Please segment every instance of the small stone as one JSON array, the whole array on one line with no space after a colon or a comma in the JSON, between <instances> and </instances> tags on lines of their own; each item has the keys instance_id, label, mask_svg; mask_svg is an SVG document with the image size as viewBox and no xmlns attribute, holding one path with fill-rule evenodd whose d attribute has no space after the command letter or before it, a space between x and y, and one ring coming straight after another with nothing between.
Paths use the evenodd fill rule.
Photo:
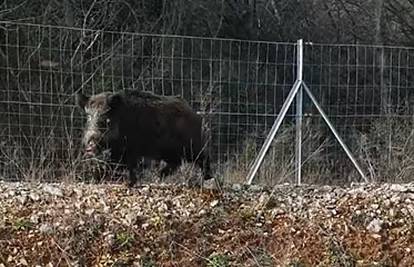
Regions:
<instances>
[{"instance_id":1,"label":"small stone","mask_svg":"<svg viewBox=\"0 0 414 267\"><path fill-rule=\"evenodd\" d=\"M273 209L271 213L272 214L272 218L273 217L284 214L285 212L284 210L280 208L275 208L277 209Z\"/></svg>"},{"instance_id":2,"label":"small stone","mask_svg":"<svg viewBox=\"0 0 414 267\"><path fill-rule=\"evenodd\" d=\"M233 190L236 191L240 191L242 188L243 187L239 184L233 184L232 187Z\"/></svg>"},{"instance_id":3,"label":"small stone","mask_svg":"<svg viewBox=\"0 0 414 267\"><path fill-rule=\"evenodd\" d=\"M406 208L401 208L401 213L404 215L408 215L409 212L408 211Z\"/></svg>"},{"instance_id":4,"label":"small stone","mask_svg":"<svg viewBox=\"0 0 414 267\"><path fill-rule=\"evenodd\" d=\"M201 216L206 214L207 213L205 209L203 209L199 211L200 212L197 214Z\"/></svg>"},{"instance_id":5,"label":"small stone","mask_svg":"<svg viewBox=\"0 0 414 267\"><path fill-rule=\"evenodd\" d=\"M62 197L63 195L63 193L61 189L56 187L54 187L50 185L45 185L43 188L44 191L54 196Z\"/></svg>"},{"instance_id":6,"label":"small stone","mask_svg":"<svg viewBox=\"0 0 414 267\"><path fill-rule=\"evenodd\" d=\"M382 229L383 221L379 219L375 219L373 220L368 224L367 229L369 231L373 233L379 233Z\"/></svg>"},{"instance_id":7,"label":"small stone","mask_svg":"<svg viewBox=\"0 0 414 267\"><path fill-rule=\"evenodd\" d=\"M410 215L414 217L414 205L407 205L407 209L410 214Z\"/></svg>"},{"instance_id":8,"label":"small stone","mask_svg":"<svg viewBox=\"0 0 414 267\"><path fill-rule=\"evenodd\" d=\"M19 261L21 265L28 266L28 261L27 263L26 259L22 258L23 259L19 259L21 260Z\"/></svg>"},{"instance_id":9,"label":"small stone","mask_svg":"<svg viewBox=\"0 0 414 267\"><path fill-rule=\"evenodd\" d=\"M254 192L258 192L263 190L263 188L259 185L251 185L250 188L251 191Z\"/></svg>"},{"instance_id":10,"label":"small stone","mask_svg":"<svg viewBox=\"0 0 414 267\"><path fill-rule=\"evenodd\" d=\"M46 223L44 224L42 224L39 229L40 232L44 234L51 234L53 233L53 229L51 225Z\"/></svg>"},{"instance_id":11,"label":"small stone","mask_svg":"<svg viewBox=\"0 0 414 267\"><path fill-rule=\"evenodd\" d=\"M130 213L126 215L125 218L125 219L129 225L133 224L136 218L136 215L134 213Z\"/></svg>"},{"instance_id":12,"label":"small stone","mask_svg":"<svg viewBox=\"0 0 414 267\"><path fill-rule=\"evenodd\" d=\"M354 188L356 189L352 189L347 192L351 195L355 195L360 194L366 191L362 188Z\"/></svg>"},{"instance_id":13,"label":"small stone","mask_svg":"<svg viewBox=\"0 0 414 267\"><path fill-rule=\"evenodd\" d=\"M400 197L398 196L393 196L390 200L392 203L397 204L400 202Z\"/></svg>"},{"instance_id":14,"label":"small stone","mask_svg":"<svg viewBox=\"0 0 414 267\"><path fill-rule=\"evenodd\" d=\"M218 205L219 201L217 200L215 200L210 203L210 207L212 207L212 208Z\"/></svg>"},{"instance_id":15,"label":"small stone","mask_svg":"<svg viewBox=\"0 0 414 267\"><path fill-rule=\"evenodd\" d=\"M142 188L141 191L143 193L149 193L150 189L148 186L146 186Z\"/></svg>"},{"instance_id":16,"label":"small stone","mask_svg":"<svg viewBox=\"0 0 414 267\"><path fill-rule=\"evenodd\" d=\"M379 207L379 205L377 204L372 204L371 207L372 209L377 210Z\"/></svg>"},{"instance_id":17,"label":"small stone","mask_svg":"<svg viewBox=\"0 0 414 267\"><path fill-rule=\"evenodd\" d=\"M85 212L86 215L90 216L96 211L93 209L87 209Z\"/></svg>"},{"instance_id":18,"label":"small stone","mask_svg":"<svg viewBox=\"0 0 414 267\"><path fill-rule=\"evenodd\" d=\"M32 215L30 218L30 222L36 224L40 222L40 217L37 215Z\"/></svg>"},{"instance_id":19,"label":"small stone","mask_svg":"<svg viewBox=\"0 0 414 267\"><path fill-rule=\"evenodd\" d=\"M105 213L109 213L110 209L110 207L108 206L104 206L103 211Z\"/></svg>"},{"instance_id":20,"label":"small stone","mask_svg":"<svg viewBox=\"0 0 414 267\"><path fill-rule=\"evenodd\" d=\"M114 245L115 241L115 235L113 234L108 234L105 238L105 242L110 246Z\"/></svg>"},{"instance_id":21,"label":"small stone","mask_svg":"<svg viewBox=\"0 0 414 267\"><path fill-rule=\"evenodd\" d=\"M23 195L21 197L20 195L17 199L22 205L26 204L27 200L27 196Z\"/></svg>"},{"instance_id":22,"label":"small stone","mask_svg":"<svg viewBox=\"0 0 414 267\"><path fill-rule=\"evenodd\" d=\"M402 185L397 184L393 184L392 186L391 184L390 190L396 192L406 192L408 191L407 187L406 187Z\"/></svg>"},{"instance_id":23,"label":"small stone","mask_svg":"<svg viewBox=\"0 0 414 267\"><path fill-rule=\"evenodd\" d=\"M372 234L371 236L376 239L381 239L382 236L378 234Z\"/></svg>"},{"instance_id":24,"label":"small stone","mask_svg":"<svg viewBox=\"0 0 414 267\"><path fill-rule=\"evenodd\" d=\"M40 197L39 195L34 193L30 193L29 198L30 196L30 199L36 202L37 201L41 198Z\"/></svg>"}]
</instances>

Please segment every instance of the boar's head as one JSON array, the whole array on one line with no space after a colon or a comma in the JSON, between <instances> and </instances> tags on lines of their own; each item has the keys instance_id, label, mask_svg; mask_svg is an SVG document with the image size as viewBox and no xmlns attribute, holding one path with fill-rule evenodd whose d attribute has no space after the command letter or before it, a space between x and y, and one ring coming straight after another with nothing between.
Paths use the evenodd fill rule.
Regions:
<instances>
[{"instance_id":1,"label":"boar's head","mask_svg":"<svg viewBox=\"0 0 414 267\"><path fill-rule=\"evenodd\" d=\"M96 157L105 150L109 148L110 143L119 139L120 135L119 127L120 115L119 115L122 104L122 99L120 95L108 92L97 94L98 95L87 96L81 93L77 94L76 99L77 105L86 113L87 121L83 134L82 143L84 147L84 157Z\"/></svg>"}]
</instances>

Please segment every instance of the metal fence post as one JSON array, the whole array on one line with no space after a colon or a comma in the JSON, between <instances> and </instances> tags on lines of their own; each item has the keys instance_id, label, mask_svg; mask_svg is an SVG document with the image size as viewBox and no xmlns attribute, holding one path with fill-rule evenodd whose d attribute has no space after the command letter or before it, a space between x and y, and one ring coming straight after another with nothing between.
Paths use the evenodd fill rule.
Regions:
<instances>
[{"instance_id":1,"label":"metal fence post","mask_svg":"<svg viewBox=\"0 0 414 267\"><path fill-rule=\"evenodd\" d=\"M301 177L302 155L302 130L303 108L303 90L301 85L297 92L296 99L296 139L295 160L295 164L296 176L297 184L301 185ZM303 77L303 41L301 38L297 43L297 80L302 83Z\"/></svg>"}]
</instances>

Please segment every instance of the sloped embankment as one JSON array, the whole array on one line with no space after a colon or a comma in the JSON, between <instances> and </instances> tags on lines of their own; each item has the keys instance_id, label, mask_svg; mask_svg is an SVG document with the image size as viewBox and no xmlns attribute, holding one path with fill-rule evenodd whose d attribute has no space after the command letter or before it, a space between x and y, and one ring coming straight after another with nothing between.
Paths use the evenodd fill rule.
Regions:
<instances>
[{"instance_id":1,"label":"sloped embankment","mask_svg":"<svg viewBox=\"0 0 414 267\"><path fill-rule=\"evenodd\" d=\"M202 191L175 185L146 185L129 190L120 185L53 184L13 183L0 182L0 266L235 266L371 266L376 263L380 266L414 266L414 185L371 185L359 184L346 188L282 185L271 190L257 187L246 189L236 185L222 192Z\"/></svg>"}]
</instances>

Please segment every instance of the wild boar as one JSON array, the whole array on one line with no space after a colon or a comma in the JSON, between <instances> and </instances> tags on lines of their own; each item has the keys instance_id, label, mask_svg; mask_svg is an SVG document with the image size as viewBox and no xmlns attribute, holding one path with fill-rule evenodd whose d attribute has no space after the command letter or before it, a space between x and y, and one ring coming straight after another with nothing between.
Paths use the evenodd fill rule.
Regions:
<instances>
[{"instance_id":1,"label":"wild boar","mask_svg":"<svg viewBox=\"0 0 414 267\"><path fill-rule=\"evenodd\" d=\"M132 187L137 181L137 160L144 158L167 162L166 166L160 172L161 178L170 175L180 166L183 160L194 163L201 168L204 180L211 179L210 161L204 146L204 135L202 129L202 118L194 112L185 100L176 96L160 96L147 91L127 90L116 92L106 92L90 96L78 93L76 97L77 105L87 114L87 121L82 140L85 157L94 157L105 151L110 151L110 159L124 162L128 168L129 176L128 186ZM143 169L139 168L139 176Z\"/></svg>"}]
</instances>

